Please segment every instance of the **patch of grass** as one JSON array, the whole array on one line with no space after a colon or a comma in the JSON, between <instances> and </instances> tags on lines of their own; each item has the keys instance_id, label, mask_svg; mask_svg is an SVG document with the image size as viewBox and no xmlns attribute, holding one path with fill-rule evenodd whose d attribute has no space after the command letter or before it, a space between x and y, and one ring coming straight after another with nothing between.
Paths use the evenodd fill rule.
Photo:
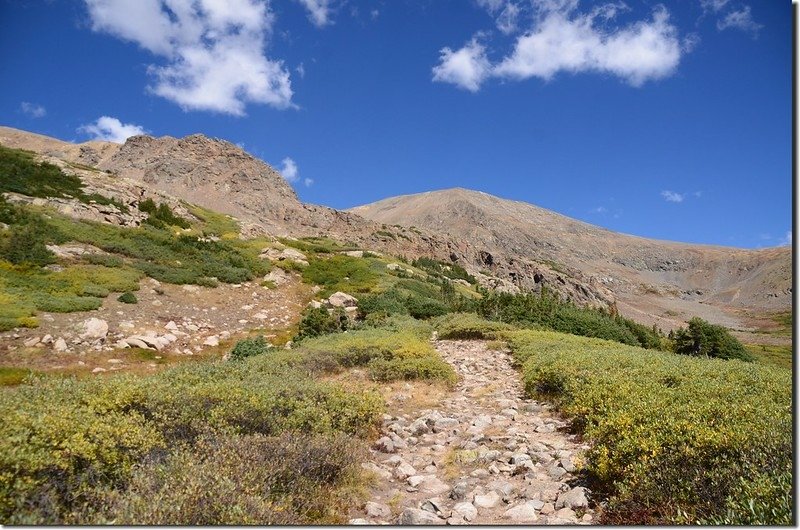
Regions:
<instances>
[{"instance_id":1,"label":"patch of grass","mask_svg":"<svg viewBox=\"0 0 800 530\"><path fill-rule=\"evenodd\" d=\"M32 370L26 368L8 367L0 367L0 387L13 386L20 384L34 373Z\"/></svg>"},{"instance_id":2,"label":"patch of grass","mask_svg":"<svg viewBox=\"0 0 800 530\"><path fill-rule=\"evenodd\" d=\"M371 269L369 260L339 254L324 258L310 258L308 267L304 268L302 273L303 281L307 283L319 285L323 288L322 296L327 296L335 292L340 291L355 294L368 292L376 287L378 283L378 274Z\"/></svg>"},{"instance_id":3,"label":"patch of grass","mask_svg":"<svg viewBox=\"0 0 800 530\"><path fill-rule=\"evenodd\" d=\"M206 209L199 206L184 203L184 205L200 222L198 230L205 235L210 236L216 236L222 238L237 238L240 232L240 225L233 217Z\"/></svg>"},{"instance_id":4,"label":"patch of grass","mask_svg":"<svg viewBox=\"0 0 800 530\"><path fill-rule=\"evenodd\" d=\"M341 243L332 239L324 237L307 237L298 239L278 238L283 245L294 248L306 253L314 253L327 254L339 252L343 252L353 250L359 250L359 247L350 243Z\"/></svg>"},{"instance_id":5,"label":"patch of grass","mask_svg":"<svg viewBox=\"0 0 800 530\"><path fill-rule=\"evenodd\" d=\"M425 257L421 257L412 261L412 265L429 273L440 277L444 277L452 279L462 279L472 284L476 284L476 279L471 275L460 265L453 263L447 263Z\"/></svg>"},{"instance_id":6,"label":"patch of grass","mask_svg":"<svg viewBox=\"0 0 800 530\"><path fill-rule=\"evenodd\" d=\"M791 345L773 345L751 344L745 344L746 349L755 359L757 363L791 370L793 362L793 354Z\"/></svg>"},{"instance_id":7,"label":"patch of grass","mask_svg":"<svg viewBox=\"0 0 800 530\"><path fill-rule=\"evenodd\" d=\"M238 341L230 353L230 358L233 360L239 360L263 354L273 347L263 336L257 336L257 337L245 339Z\"/></svg>"},{"instance_id":8,"label":"patch of grass","mask_svg":"<svg viewBox=\"0 0 800 530\"><path fill-rule=\"evenodd\" d=\"M541 331L519 331L506 334L517 359L521 364L527 393L554 400L591 448L586 453L586 470L596 492L611 496L603 514L605 524L689 523L720 519L746 524L791 524L791 482L783 479L792 471L792 431L791 372L744 362L690 357L627 346L612 342Z\"/></svg>"}]
</instances>

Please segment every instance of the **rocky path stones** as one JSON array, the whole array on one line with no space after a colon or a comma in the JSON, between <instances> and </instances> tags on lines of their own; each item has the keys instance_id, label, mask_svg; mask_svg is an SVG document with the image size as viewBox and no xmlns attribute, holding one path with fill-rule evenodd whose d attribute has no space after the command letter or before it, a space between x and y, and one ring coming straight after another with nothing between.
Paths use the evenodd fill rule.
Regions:
<instances>
[{"instance_id":1,"label":"rocky path stones","mask_svg":"<svg viewBox=\"0 0 800 530\"><path fill-rule=\"evenodd\" d=\"M554 415L548 405L525 398L519 373L512 367L509 352L490 350L483 341L439 341L434 344L443 358L453 365L461 379L455 390L445 395L436 408L395 416L388 414L384 417L382 436L373 447L370 460L362 465L377 476L370 501L352 512L351 524L586 524L594 519L585 488L571 486L576 459L585 446L580 446L573 436L558 430L566 425Z\"/></svg>"}]
</instances>

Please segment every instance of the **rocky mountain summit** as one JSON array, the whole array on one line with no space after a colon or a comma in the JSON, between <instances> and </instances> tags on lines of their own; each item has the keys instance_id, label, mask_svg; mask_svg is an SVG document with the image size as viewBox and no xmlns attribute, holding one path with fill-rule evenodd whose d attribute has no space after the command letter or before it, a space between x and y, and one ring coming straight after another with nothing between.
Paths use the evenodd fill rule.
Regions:
<instances>
[{"instance_id":1,"label":"rocky mountain summit","mask_svg":"<svg viewBox=\"0 0 800 530\"><path fill-rule=\"evenodd\" d=\"M527 203L503 199L485 193L458 188L396 197L351 209L355 213L382 223L414 226L434 231L445 231L455 237L467 240L483 252L477 257L487 267L511 277L530 262L544 262L570 275L578 276L591 285L601 284L613 293L621 314L668 329L695 315L733 327L742 327L736 315L742 310L757 312L787 310L791 308L792 298L791 247L752 250L661 241L612 232Z\"/></svg>"}]
</instances>

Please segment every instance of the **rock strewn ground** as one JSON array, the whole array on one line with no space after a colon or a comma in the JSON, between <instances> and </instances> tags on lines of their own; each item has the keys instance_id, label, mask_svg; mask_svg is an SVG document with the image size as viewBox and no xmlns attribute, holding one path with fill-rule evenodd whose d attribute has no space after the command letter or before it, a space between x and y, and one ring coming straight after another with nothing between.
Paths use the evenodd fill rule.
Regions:
<instances>
[{"instance_id":1,"label":"rock strewn ground","mask_svg":"<svg viewBox=\"0 0 800 530\"><path fill-rule=\"evenodd\" d=\"M565 425L547 405L524 397L519 373L512 367L509 352L490 350L482 341L438 341L435 348L455 367L461 379L455 390L445 395L438 407L413 414L388 415L384 418L383 435L373 448L371 461L362 465L378 476L371 500L352 514L351 524L571 524L592 522L593 510L588 506L586 489L571 486L576 461L584 448L573 436L560 431Z\"/></svg>"}]
</instances>

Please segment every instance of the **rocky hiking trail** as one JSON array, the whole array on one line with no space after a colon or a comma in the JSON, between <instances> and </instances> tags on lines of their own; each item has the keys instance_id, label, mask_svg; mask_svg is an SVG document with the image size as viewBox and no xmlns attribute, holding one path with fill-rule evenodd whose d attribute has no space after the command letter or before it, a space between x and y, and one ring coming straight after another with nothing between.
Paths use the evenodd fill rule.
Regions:
<instances>
[{"instance_id":1,"label":"rocky hiking trail","mask_svg":"<svg viewBox=\"0 0 800 530\"><path fill-rule=\"evenodd\" d=\"M594 513L587 501L588 490L574 484L575 461L587 447L561 429L566 426L547 405L524 397L520 374L513 368L509 351L489 349L485 341L435 341L436 350L457 370L460 380L455 389L440 396L435 407L409 414L398 411L392 416L392 399L389 412L384 418L381 437L371 450L371 460L362 465L376 475L370 501L350 515L352 524L590 524ZM410 397L399 395L396 399L401 401Z\"/></svg>"}]
</instances>

